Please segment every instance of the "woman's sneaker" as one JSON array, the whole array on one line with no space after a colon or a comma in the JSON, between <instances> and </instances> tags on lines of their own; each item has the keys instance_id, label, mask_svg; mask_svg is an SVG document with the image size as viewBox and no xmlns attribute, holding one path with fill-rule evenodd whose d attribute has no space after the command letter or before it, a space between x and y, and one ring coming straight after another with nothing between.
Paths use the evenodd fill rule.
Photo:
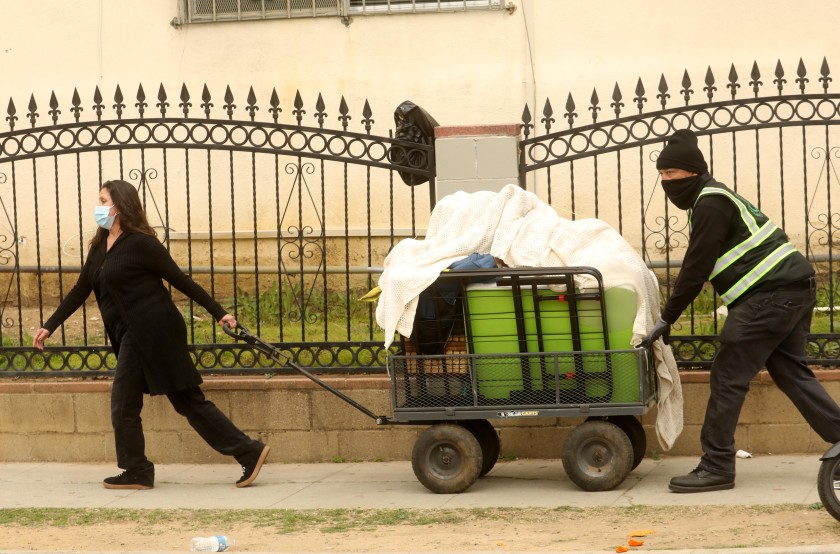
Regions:
<instances>
[{"instance_id":1,"label":"woman's sneaker","mask_svg":"<svg viewBox=\"0 0 840 554\"><path fill-rule=\"evenodd\" d=\"M104 487L110 489L122 489L145 490L154 488L154 468L150 471L127 470L116 476L106 478L103 482Z\"/></svg>"},{"instance_id":2,"label":"woman's sneaker","mask_svg":"<svg viewBox=\"0 0 840 554\"><path fill-rule=\"evenodd\" d=\"M240 488L249 486L257 477L261 468L265 461L270 450L270 446L258 442L258 447L251 455L242 458L238 460L242 467L243 472L242 476L237 482L235 487Z\"/></svg>"}]
</instances>

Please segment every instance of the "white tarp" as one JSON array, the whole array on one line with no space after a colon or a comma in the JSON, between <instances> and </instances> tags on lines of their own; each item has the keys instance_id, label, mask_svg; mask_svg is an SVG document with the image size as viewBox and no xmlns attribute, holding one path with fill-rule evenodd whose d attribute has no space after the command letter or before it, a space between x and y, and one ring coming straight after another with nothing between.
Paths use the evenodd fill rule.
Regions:
<instances>
[{"instance_id":1,"label":"white tarp","mask_svg":"<svg viewBox=\"0 0 840 554\"><path fill-rule=\"evenodd\" d=\"M656 277L629 243L612 227L598 219L571 220L563 218L535 195L511 183L498 192L456 193L439 200L431 215L426 236L423 240L406 239L396 244L384 261L384 269L378 283L381 292L376 311L377 324L385 330L385 345L390 346L396 331L408 337L412 330L419 294L436 280L441 272L451 264L475 252L488 253L502 260L510 267L557 267L580 266L594 267L602 273L604 288L621 287L631 288L637 292L637 310L633 328L633 344L638 344L659 316L659 291ZM666 450L670 449L683 428L683 398L675 360L670 349L659 340L652 346L660 388L656 429L660 445ZM578 285L584 288L588 285L582 280Z\"/></svg>"}]
</instances>

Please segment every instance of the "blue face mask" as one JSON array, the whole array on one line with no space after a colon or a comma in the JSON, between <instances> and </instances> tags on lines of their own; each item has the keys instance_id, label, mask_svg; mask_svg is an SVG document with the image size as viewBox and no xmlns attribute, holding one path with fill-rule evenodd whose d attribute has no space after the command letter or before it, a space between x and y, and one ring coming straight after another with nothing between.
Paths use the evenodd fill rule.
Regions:
<instances>
[{"instance_id":1,"label":"blue face mask","mask_svg":"<svg viewBox=\"0 0 840 554\"><path fill-rule=\"evenodd\" d=\"M112 216L108 215L112 206L96 206L94 212L94 217L96 222L98 226L107 230L110 230L114 222L116 215Z\"/></svg>"}]
</instances>

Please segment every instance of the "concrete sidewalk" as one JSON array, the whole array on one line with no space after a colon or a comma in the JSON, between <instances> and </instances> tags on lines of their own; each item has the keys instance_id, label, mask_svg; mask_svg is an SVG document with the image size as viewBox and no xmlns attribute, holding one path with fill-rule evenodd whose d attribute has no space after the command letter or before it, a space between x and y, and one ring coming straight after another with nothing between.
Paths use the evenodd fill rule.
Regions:
<instances>
[{"instance_id":1,"label":"concrete sidewalk","mask_svg":"<svg viewBox=\"0 0 840 554\"><path fill-rule=\"evenodd\" d=\"M156 466L156 485L154 491L108 490L101 486L101 479L119 472L115 466L98 464L0 463L0 508L47 507L84 508L170 508L291 509L336 508L416 508L541 507L570 506L574 507L652 505L750 505L788 503L812 504L820 502L816 488L816 478L820 463L817 456L778 455L738 460L736 489L696 494L676 494L667 490L670 477L691 471L697 463L696 457L669 457L659 461L645 459L614 491L584 492L566 477L560 460L521 460L498 463L491 472L463 493L447 495L431 493L416 480L410 462L389 462L284 464L266 464L252 487L237 490L233 485L241 472L235 464L205 465L160 464Z\"/></svg>"},{"instance_id":2,"label":"concrete sidewalk","mask_svg":"<svg viewBox=\"0 0 840 554\"><path fill-rule=\"evenodd\" d=\"M659 461L646 459L615 490L595 493L581 490L568 480L559 460L522 460L498 463L489 474L464 493L449 495L432 494L416 480L409 462L382 462L299 464L266 464L254 486L237 490L233 484L240 474L236 465L157 465L156 486L153 491L130 491L108 490L101 486L102 479L117 472L112 464L0 463L0 508L54 507L67 508L197 509L202 508L250 509L391 508L448 509L490 507L624 507L636 505L680 506L699 505L733 505L812 504L820 502L816 487L816 479L820 463L816 455L799 456L783 455L739 459L736 489L698 494L679 494L668 492L667 485L670 478L693 469L697 461L694 457L669 457ZM734 552L743 553L808 552L840 553L840 544L809 547L735 549L723 550L684 550L678 552Z\"/></svg>"}]
</instances>

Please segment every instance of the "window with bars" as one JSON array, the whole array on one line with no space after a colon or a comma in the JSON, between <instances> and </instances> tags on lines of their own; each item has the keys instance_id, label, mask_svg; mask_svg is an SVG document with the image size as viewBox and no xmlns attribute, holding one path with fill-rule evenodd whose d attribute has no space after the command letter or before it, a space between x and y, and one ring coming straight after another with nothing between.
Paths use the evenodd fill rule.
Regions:
<instances>
[{"instance_id":1,"label":"window with bars","mask_svg":"<svg viewBox=\"0 0 840 554\"><path fill-rule=\"evenodd\" d=\"M275 19L284 19L306 17L373 15L381 14L447 12L478 10L498 10L503 8L503 0L179 0L179 13L178 24L229 21Z\"/></svg>"}]
</instances>

